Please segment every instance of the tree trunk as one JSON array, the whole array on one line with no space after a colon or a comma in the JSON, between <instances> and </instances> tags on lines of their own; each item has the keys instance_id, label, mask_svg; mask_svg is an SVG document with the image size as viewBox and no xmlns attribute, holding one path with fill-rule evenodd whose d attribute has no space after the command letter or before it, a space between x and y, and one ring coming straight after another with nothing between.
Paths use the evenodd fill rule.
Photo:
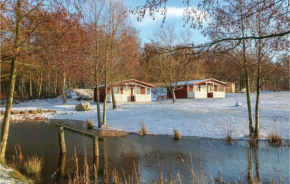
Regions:
<instances>
[{"instance_id":1,"label":"tree trunk","mask_svg":"<svg viewBox=\"0 0 290 184\"><path fill-rule=\"evenodd\" d=\"M260 38L258 41L258 54L257 63L257 73L256 90L256 97L255 114L255 129L254 138L257 139L258 139L259 135L259 110L260 92L260 75L261 59L262 45ZM258 27L259 36L261 36L261 26L260 21L261 23L260 17L260 13L258 13L259 18Z\"/></svg>"},{"instance_id":2,"label":"tree trunk","mask_svg":"<svg viewBox=\"0 0 290 184\"><path fill-rule=\"evenodd\" d=\"M16 21L15 32L14 49L13 58L12 58L10 74L9 81L9 91L7 96L7 100L5 113L3 122L1 130L1 136L0 153L1 153L0 157L0 161L3 162L5 161L5 155L7 143L9 132L9 127L11 111L12 107L14 90L16 78L16 64L17 58L19 54L20 30L21 22L21 10L22 2L23 1L19 0L17 1L16 14Z\"/></svg>"},{"instance_id":3,"label":"tree trunk","mask_svg":"<svg viewBox=\"0 0 290 184\"><path fill-rule=\"evenodd\" d=\"M29 79L29 99L32 99L33 97L33 82L31 76L31 72L30 70Z\"/></svg>"},{"instance_id":4,"label":"tree trunk","mask_svg":"<svg viewBox=\"0 0 290 184\"><path fill-rule=\"evenodd\" d=\"M245 69L245 73L246 85L246 89L247 103L248 111L249 125L249 129L250 137L252 137L254 132L253 121L252 109L251 102L250 90L249 81L248 73L247 69Z\"/></svg>"},{"instance_id":5,"label":"tree trunk","mask_svg":"<svg viewBox=\"0 0 290 184\"><path fill-rule=\"evenodd\" d=\"M96 98L97 108L98 122L98 128L101 128L102 123L101 118L100 104L99 91L99 87L98 76L96 76Z\"/></svg>"},{"instance_id":6,"label":"tree trunk","mask_svg":"<svg viewBox=\"0 0 290 184\"><path fill-rule=\"evenodd\" d=\"M42 89L43 82L42 69L40 72L40 83L38 91L38 98L40 98L41 97Z\"/></svg>"},{"instance_id":7,"label":"tree trunk","mask_svg":"<svg viewBox=\"0 0 290 184\"><path fill-rule=\"evenodd\" d=\"M64 71L63 76L63 81L62 92L62 96L63 104L67 104L66 97L66 76Z\"/></svg>"},{"instance_id":8,"label":"tree trunk","mask_svg":"<svg viewBox=\"0 0 290 184\"><path fill-rule=\"evenodd\" d=\"M112 99L113 105L113 109L117 109L117 103L115 98L114 87L111 88Z\"/></svg>"},{"instance_id":9,"label":"tree trunk","mask_svg":"<svg viewBox=\"0 0 290 184\"><path fill-rule=\"evenodd\" d=\"M103 112L103 126L106 126L106 114L107 116L106 112L107 98L107 71L105 71L105 78L104 91L105 96L104 94L105 97L104 99Z\"/></svg>"},{"instance_id":10,"label":"tree trunk","mask_svg":"<svg viewBox=\"0 0 290 184\"><path fill-rule=\"evenodd\" d=\"M244 38L243 40L242 39L243 56L244 71L245 75L246 89L247 105L248 109L249 127L249 136L252 137L254 133L253 121L252 112L251 100L250 91L249 79L248 72L248 65L246 57L246 46ZM242 31L242 36L244 37L244 28L243 19L242 21L242 27L241 25Z\"/></svg>"},{"instance_id":11,"label":"tree trunk","mask_svg":"<svg viewBox=\"0 0 290 184\"><path fill-rule=\"evenodd\" d=\"M23 100L24 100L24 83L22 77L20 81L21 83L20 95L20 99Z\"/></svg>"},{"instance_id":12,"label":"tree trunk","mask_svg":"<svg viewBox=\"0 0 290 184\"><path fill-rule=\"evenodd\" d=\"M170 87L167 87L167 90L169 90L172 96L173 103L177 102L176 101L176 99L175 90Z\"/></svg>"},{"instance_id":13,"label":"tree trunk","mask_svg":"<svg viewBox=\"0 0 290 184\"><path fill-rule=\"evenodd\" d=\"M173 102L174 104L176 101L176 99L175 90L172 90Z\"/></svg>"},{"instance_id":14,"label":"tree trunk","mask_svg":"<svg viewBox=\"0 0 290 184\"><path fill-rule=\"evenodd\" d=\"M54 96L57 97L57 87L58 79L58 75L56 74L58 74L56 70L55 80L54 87Z\"/></svg>"}]
</instances>

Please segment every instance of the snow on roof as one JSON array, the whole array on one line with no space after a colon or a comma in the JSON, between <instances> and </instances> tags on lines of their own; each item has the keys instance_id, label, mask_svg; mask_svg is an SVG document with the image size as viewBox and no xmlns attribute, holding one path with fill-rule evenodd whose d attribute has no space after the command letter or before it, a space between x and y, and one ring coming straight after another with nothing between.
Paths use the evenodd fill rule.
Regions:
<instances>
[{"instance_id":1,"label":"snow on roof","mask_svg":"<svg viewBox=\"0 0 290 184\"><path fill-rule=\"evenodd\" d=\"M144 82L134 79L127 79L129 80L118 81L120 82L115 82L114 85L128 84L132 83L136 83L147 86L148 87L154 88L155 86L151 84ZM101 85L99 85L99 87L103 87L106 85L103 84Z\"/></svg>"},{"instance_id":2,"label":"snow on roof","mask_svg":"<svg viewBox=\"0 0 290 184\"><path fill-rule=\"evenodd\" d=\"M177 82L177 85L176 83L172 83L172 86L176 86L175 85L179 86L188 85L192 85L197 84L201 82L205 82L209 80L220 83L224 85L225 85L227 84L223 82L216 79L210 78L209 79L193 80L185 81L181 81Z\"/></svg>"},{"instance_id":3,"label":"snow on roof","mask_svg":"<svg viewBox=\"0 0 290 184\"><path fill-rule=\"evenodd\" d=\"M176 85L179 86L187 85L191 85L204 81L209 79L203 79L201 80L195 80L185 81L181 81L177 82L177 85L176 83L172 83L172 86Z\"/></svg>"}]
</instances>

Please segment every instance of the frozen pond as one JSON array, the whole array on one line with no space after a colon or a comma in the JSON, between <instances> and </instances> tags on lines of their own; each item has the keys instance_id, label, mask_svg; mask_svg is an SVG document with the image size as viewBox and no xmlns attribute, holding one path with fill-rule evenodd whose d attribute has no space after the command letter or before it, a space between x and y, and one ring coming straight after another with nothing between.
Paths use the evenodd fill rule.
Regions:
<instances>
[{"instance_id":1,"label":"frozen pond","mask_svg":"<svg viewBox=\"0 0 290 184\"><path fill-rule=\"evenodd\" d=\"M270 173L276 182L278 176L277 172L281 172L281 176L285 184L289 182L289 148L285 146L278 148L267 146L267 142L263 141L259 143L259 149L249 149L248 141L239 141L230 145L220 140L191 137L184 138L178 141L174 141L173 137L149 135L142 137L135 134L131 134L125 137L106 138L104 142L100 142L100 153L98 169L99 178L103 178L103 171L107 161L109 170L117 169L121 173L121 166L126 173L131 173L134 169L133 162L141 164L141 178L148 183L158 180L160 171L158 164L158 156L160 163L163 177L169 179L171 174L175 179L179 170L183 183L188 183L191 179L191 171L187 168L186 164L191 165L190 149L192 154L193 164L193 168L197 178L201 177L200 164L209 182L211 174L214 179L218 179L219 165L224 181L230 181L233 183L239 179L246 181L249 169L252 170L254 178L258 174L264 183L270 181ZM11 163L15 152L15 145L20 144L23 155L35 155L44 156L45 161L39 182L44 183L67 183L68 179L66 175L56 174L52 179L51 177L59 167L62 159L66 159L65 172L76 169L73 161L69 160L74 154L75 149L79 158L84 158L84 147L88 154L88 159L90 167L94 163L92 145L92 140L89 138L83 138L79 135L65 131L65 135L67 150L65 158L60 156L59 151L57 128L53 122L57 122L57 120L49 121L11 123L10 133L8 141L7 158ZM73 124L82 127L86 126L81 122L70 122ZM177 158L179 156L183 158L184 162Z\"/></svg>"}]
</instances>

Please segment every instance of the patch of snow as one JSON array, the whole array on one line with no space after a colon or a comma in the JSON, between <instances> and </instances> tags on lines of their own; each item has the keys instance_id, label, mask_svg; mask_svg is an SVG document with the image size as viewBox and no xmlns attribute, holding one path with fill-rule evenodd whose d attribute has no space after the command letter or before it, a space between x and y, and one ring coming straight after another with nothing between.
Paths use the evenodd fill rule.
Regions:
<instances>
[{"instance_id":1,"label":"patch of snow","mask_svg":"<svg viewBox=\"0 0 290 184\"><path fill-rule=\"evenodd\" d=\"M13 169L6 166L3 166L0 162L0 184L13 184L15 183L24 184L29 182L22 182L10 177L9 174L11 172L13 172Z\"/></svg>"},{"instance_id":2,"label":"patch of snow","mask_svg":"<svg viewBox=\"0 0 290 184\"><path fill-rule=\"evenodd\" d=\"M118 103L118 109L112 109L112 105L110 102L107 107L107 119L108 129L125 130L123 131L138 133L141 128L141 122L143 122L147 130L152 134L160 134L173 135L174 128L178 129L182 136L194 136L214 138L222 138L227 134L227 130L231 127L233 138L242 139L246 138L248 134L248 119L246 94L242 93L236 93L232 94L226 94L226 98L222 99L178 99L173 105L172 100L156 101L145 103L130 102L124 103ZM289 92L271 92L267 93L261 93L260 108L260 136L265 139L270 133L274 131L282 134L283 139L289 139L289 117L290 111L289 104ZM80 103L75 100L70 99L67 104L62 104L60 100L52 99L50 100L37 100L19 104L13 106L12 108L20 111L26 109L28 110L41 108L45 110L48 109L58 111L55 113L47 113L32 115L27 115L27 118L37 117L51 119L72 119L85 121L87 119L92 119L95 125L97 125L97 116L96 103L91 100L91 111L76 111L74 106ZM12 115L12 119L20 120L26 117L23 115ZM152 90L152 94L162 94L166 89L157 89L157 93ZM252 105L254 114L254 106L256 95L252 92ZM237 102L243 104L240 109L235 106ZM4 110L5 107L1 107L0 110ZM0 116L1 121L4 116ZM103 104L101 104L101 109L103 108Z\"/></svg>"}]
</instances>

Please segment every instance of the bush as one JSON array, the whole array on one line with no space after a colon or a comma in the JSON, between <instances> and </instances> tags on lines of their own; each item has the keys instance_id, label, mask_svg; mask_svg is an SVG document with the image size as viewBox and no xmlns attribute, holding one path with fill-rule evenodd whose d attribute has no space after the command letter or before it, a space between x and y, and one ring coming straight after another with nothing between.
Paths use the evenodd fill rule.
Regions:
<instances>
[{"instance_id":1,"label":"bush","mask_svg":"<svg viewBox=\"0 0 290 184\"><path fill-rule=\"evenodd\" d=\"M271 133L268 137L268 139L269 143L273 146L280 147L282 144L282 138L280 134L276 133Z\"/></svg>"},{"instance_id":2,"label":"bush","mask_svg":"<svg viewBox=\"0 0 290 184\"><path fill-rule=\"evenodd\" d=\"M27 174L36 174L41 172L44 161L43 157L39 158L41 157L35 156L31 156L33 157L27 157L27 158L24 162L24 169Z\"/></svg>"},{"instance_id":3,"label":"bush","mask_svg":"<svg viewBox=\"0 0 290 184\"><path fill-rule=\"evenodd\" d=\"M177 140L181 139L181 135L179 131L176 129L174 129L173 133L174 131L174 139Z\"/></svg>"},{"instance_id":4,"label":"bush","mask_svg":"<svg viewBox=\"0 0 290 184\"><path fill-rule=\"evenodd\" d=\"M227 143L230 144L234 143L233 142L232 133L231 126L230 126L227 131L226 135L225 135L223 140Z\"/></svg>"},{"instance_id":5,"label":"bush","mask_svg":"<svg viewBox=\"0 0 290 184\"><path fill-rule=\"evenodd\" d=\"M233 140L230 134L227 134L229 135L225 135L227 136L223 139L226 143L231 144L232 144Z\"/></svg>"},{"instance_id":6,"label":"bush","mask_svg":"<svg viewBox=\"0 0 290 184\"><path fill-rule=\"evenodd\" d=\"M93 129L95 127L93 123L92 119L87 119L86 121L87 129Z\"/></svg>"},{"instance_id":7,"label":"bush","mask_svg":"<svg viewBox=\"0 0 290 184\"><path fill-rule=\"evenodd\" d=\"M1 115L4 115L5 113L5 111L1 111Z\"/></svg>"},{"instance_id":8,"label":"bush","mask_svg":"<svg viewBox=\"0 0 290 184\"><path fill-rule=\"evenodd\" d=\"M142 121L141 123L141 130L139 132L140 135L143 136L148 134L148 133L144 124L143 123Z\"/></svg>"}]
</instances>

